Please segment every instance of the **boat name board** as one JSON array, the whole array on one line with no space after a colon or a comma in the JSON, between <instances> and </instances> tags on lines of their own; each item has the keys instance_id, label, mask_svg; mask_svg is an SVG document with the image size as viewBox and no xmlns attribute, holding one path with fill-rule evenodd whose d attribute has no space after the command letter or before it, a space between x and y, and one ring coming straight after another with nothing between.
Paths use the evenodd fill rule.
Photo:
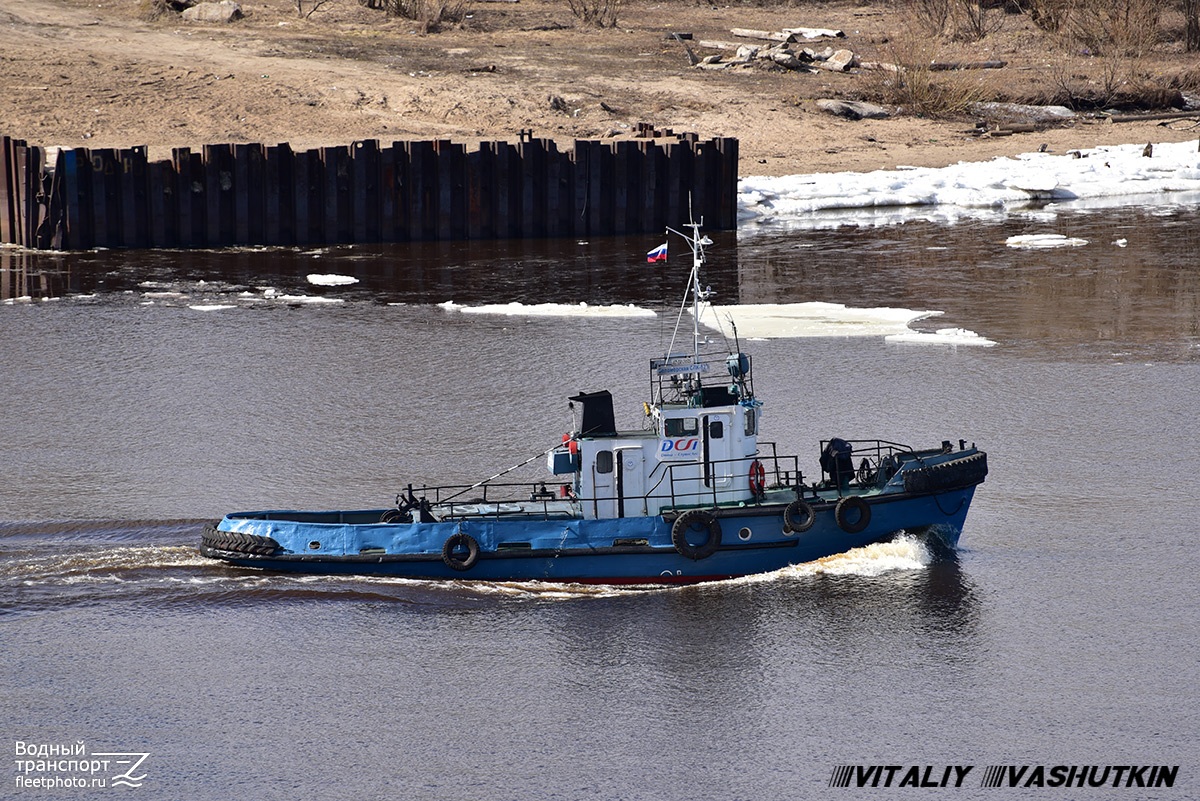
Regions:
<instances>
[{"instance_id":1,"label":"boat name board","mask_svg":"<svg viewBox=\"0 0 1200 801\"><path fill-rule=\"evenodd\" d=\"M705 363L696 363L684 365L673 365L661 366L656 369L656 374L661 375L672 375L690 373L704 373L709 372L709 365Z\"/></svg>"}]
</instances>

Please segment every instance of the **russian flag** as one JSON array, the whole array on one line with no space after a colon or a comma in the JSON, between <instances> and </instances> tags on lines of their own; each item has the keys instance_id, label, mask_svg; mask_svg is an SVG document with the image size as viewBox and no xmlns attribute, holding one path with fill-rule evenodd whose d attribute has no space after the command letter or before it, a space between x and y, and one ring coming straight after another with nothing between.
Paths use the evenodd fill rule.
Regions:
<instances>
[{"instance_id":1,"label":"russian flag","mask_svg":"<svg viewBox=\"0 0 1200 801\"><path fill-rule=\"evenodd\" d=\"M668 245L665 241L663 244L653 249L647 253L647 262L650 263L667 260L668 256Z\"/></svg>"}]
</instances>

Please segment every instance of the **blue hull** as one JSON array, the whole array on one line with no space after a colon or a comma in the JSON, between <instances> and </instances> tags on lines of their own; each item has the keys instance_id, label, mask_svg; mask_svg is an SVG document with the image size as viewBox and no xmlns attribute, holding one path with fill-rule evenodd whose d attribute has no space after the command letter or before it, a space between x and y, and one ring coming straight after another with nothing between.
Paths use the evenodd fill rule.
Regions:
<instances>
[{"instance_id":1,"label":"blue hull","mask_svg":"<svg viewBox=\"0 0 1200 801\"><path fill-rule=\"evenodd\" d=\"M201 548L204 555L247 567L311 574L384 576L442 580L535 581L619 584L648 583L692 583L774 571L790 565L805 563L889 538L902 531L933 530L950 546L957 544L974 491L973 486L929 494L886 494L863 498L871 510L869 525L851 534L836 521L834 500L813 503L814 519L809 529L793 533L784 523L784 503L707 510L718 522L720 544L708 555L691 559L672 543L672 522L661 516L592 520L528 516L464 519L446 522L379 523L383 509L342 512L259 512L228 515L205 533ZM455 559L447 555L448 540L465 534L478 545L476 554Z\"/></svg>"}]
</instances>

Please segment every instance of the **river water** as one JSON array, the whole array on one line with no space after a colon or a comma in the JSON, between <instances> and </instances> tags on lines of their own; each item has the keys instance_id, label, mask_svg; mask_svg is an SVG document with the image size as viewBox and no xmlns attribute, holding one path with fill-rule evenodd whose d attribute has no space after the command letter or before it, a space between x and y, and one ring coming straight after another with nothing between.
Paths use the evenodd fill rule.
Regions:
<instances>
[{"instance_id":1,"label":"river water","mask_svg":"<svg viewBox=\"0 0 1200 801\"><path fill-rule=\"evenodd\" d=\"M91 788L22 785L22 778L115 778L124 767L84 773L28 761L67 746L92 754L145 754L131 796L160 799L785 799L908 795L906 788L830 789L840 766L972 766L961 787L923 791L952 798L1200 798L1197 535L1195 398L1200 391L1200 213L1115 209L987 221L714 236L709 279L724 304L817 302L943 312L911 323L917 330L968 328L996 346L897 343L831 316L821 334L751 340L765 437L808 457L814 475L820 437L883 438L919 445L963 438L988 451L991 474L978 492L957 552L906 539L761 577L687 588L631 589L289 577L223 567L196 555L201 522L241 508L385 506L406 482L477 480L541 451L571 425L566 396L607 387L616 395L618 424L638 426L650 357L665 347L686 265L645 265L646 239L199 253L0 254L0 725L0 742L15 758L2 798L88 798ZM979 786L987 765L1179 765L1174 788L994 789ZM1088 244L1032 251L1005 246L1008 236L1058 233ZM530 314L541 304L590 304L573 316ZM352 286L314 286L308 273L359 277ZM523 314L471 314L483 304L523 303ZM633 304L656 315L600 313L605 304Z\"/></svg>"}]
</instances>

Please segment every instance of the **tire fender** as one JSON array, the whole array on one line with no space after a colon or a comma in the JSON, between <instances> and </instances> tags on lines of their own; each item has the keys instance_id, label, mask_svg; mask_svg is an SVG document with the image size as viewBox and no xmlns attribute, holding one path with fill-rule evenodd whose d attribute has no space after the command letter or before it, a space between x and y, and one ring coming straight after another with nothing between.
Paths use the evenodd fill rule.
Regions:
<instances>
[{"instance_id":1,"label":"tire fender","mask_svg":"<svg viewBox=\"0 0 1200 801\"><path fill-rule=\"evenodd\" d=\"M708 511L694 508L678 516L672 525L672 543L680 555L692 560L700 560L712 555L720 547L722 534L720 524L716 517ZM706 531L708 537L698 545L691 544L687 539L690 532Z\"/></svg>"},{"instance_id":2,"label":"tire fender","mask_svg":"<svg viewBox=\"0 0 1200 801\"><path fill-rule=\"evenodd\" d=\"M788 504L783 511L784 532L789 533L800 533L810 530L815 523L816 517L815 511L809 503L801 499L797 499Z\"/></svg>"},{"instance_id":3,"label":"tire fender","mask_svg":"<svg viewBox=\"0 0 1200 801\"><path fill-rule=\"evenodd\" d=\"M468 534L459 531L446 539L442 549L442 559L447 566L457 571L466 571L472 568L478 560L479 554L479 546L475 538ZM461 557L455 552L464 547L468 550L465 557Z\"/></svg>"},{"instance_id":4,"label":"tire fender","mask_svg":"<svg viewBox=\"0 0 1200 801\"><path fill-rule=\"evenodd\" d=\"M835 519L839 527L847 533L856 534L866 529L871 520L871 508L860 496L845 496L838 501L835 508Z\"/></svg>"}]
</instances>

